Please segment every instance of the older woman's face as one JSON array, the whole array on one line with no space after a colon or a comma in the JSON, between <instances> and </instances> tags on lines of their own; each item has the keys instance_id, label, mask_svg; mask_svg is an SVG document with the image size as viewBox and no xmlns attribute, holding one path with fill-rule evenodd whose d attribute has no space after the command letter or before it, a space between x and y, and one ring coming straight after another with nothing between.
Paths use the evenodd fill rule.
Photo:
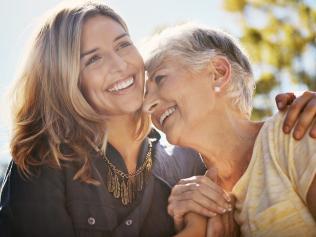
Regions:
<instances>
[{"instance_id":1,"label":"older woman's face","mask_svg":"<svg viewBox=\"0 0 316 237\"><path fill-rule=\"evenodd\" d=\"M207 70L197 73L190 73L187 68L178 64L174 59L163 64L153 75L152 74L146 83L146 93L144 105L144 109L148 112L152 114L152 121L157 128L165 133L169 142L174 144L183 145L182 142L185 137L190 135L190 131L197 128L198 124L202 123L206 118L206 114L210 112L214 106L214 97L209 71Z\"/></svg>"},{"instance_id":2,"label":"older woman's face","mask_svg":"<svg viewBox=\"0 0 316 237\"><path fill-rule=\"evenodd\" d=\"M121 25L109 17L98 15L89 19L84 23L81 38L81 60L80 65L81 71L80 75L81 79L81 85L83 94L88 102L98 113L110 116L114 115L122 115L136 112L141 106L143 101L144 83L144 65L141 57L127 33Z\"/></svg>"}]
</instances>

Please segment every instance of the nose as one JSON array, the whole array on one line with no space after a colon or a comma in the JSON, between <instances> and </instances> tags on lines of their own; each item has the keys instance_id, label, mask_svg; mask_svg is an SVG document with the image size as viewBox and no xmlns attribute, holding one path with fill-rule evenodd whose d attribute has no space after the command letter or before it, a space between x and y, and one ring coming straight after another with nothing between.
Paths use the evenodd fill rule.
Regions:
<instances>
[{"instance_id":1,"label":"nose","mask_svg":"<svg viewBox=\"0 0 316 237\"><path fill-rule=\"evenodd\" d=\"M157 108L160 102L160 101L158 97L155 92L146 92L145 98L143 106L143 111L147 113L152 114Z\"/></svg>"},{"instance_id":2,"label":"nose","mask_svg":"<svg viewBox=\"0 0 316 237\"><path fill-rule=\"evenodd\" d=\"M112 73L119 73L124 72L127 68L127 62L124 60L125 59L115 53L114 52L111 58L111 69Z\"/></svg>"}]
</instances>

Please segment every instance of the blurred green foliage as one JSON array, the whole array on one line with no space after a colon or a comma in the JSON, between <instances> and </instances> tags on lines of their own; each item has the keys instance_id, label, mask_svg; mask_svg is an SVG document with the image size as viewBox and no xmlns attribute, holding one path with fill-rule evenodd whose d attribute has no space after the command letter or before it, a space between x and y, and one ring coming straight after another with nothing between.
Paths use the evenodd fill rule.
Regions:
<instances>
[{"instance_id":1,"label":"blurred green foliage","mask_svg":"<svg viewBox=\"0 0 316 237\"><path fill-rule=\"evenodd\" d=\"M282 85L287 79L290 83L306 85L310 90L316 91L316 9L306 2L297 0L224 0L224 8L228 11L237 14L240 20L239 24L242 30L240 39L250 57L253 64L260 73L257 77L256 97L260 97L260 103L255 105L253 113L253 118L258 119L271 114L272 109L275 105L267 100L261 98L264 97L271 97L271 91L282 89ZM307 60L309 64L314 66L314 70L312 73L306 66ZM260 21L259 27L253 23Z\"/></svg>"}]
</instances>

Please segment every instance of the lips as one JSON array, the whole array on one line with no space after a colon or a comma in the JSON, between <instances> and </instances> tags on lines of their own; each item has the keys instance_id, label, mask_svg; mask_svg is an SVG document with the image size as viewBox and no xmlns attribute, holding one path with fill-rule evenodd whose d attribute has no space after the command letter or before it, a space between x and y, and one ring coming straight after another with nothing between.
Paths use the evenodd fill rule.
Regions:
<instances>
[{"instance_id":1,"label":"lips","mask_svg":"<svg viewBox=\"0 0 316 237\"><path fill-rule=\"evenodd\" d=\"M117 93L126 89L130 87L134 84L135 80L134 77L131 76L123 80L120 80L111 85L107 90L109 92L113 93Z\"/></svg>"},{"instance_id":2,"label":"lips","mask_svg":"<svg viewBox=\"0 0 316 237\"><path fill-rule=\"evenodd\" d=\"M167 118L173 114L176 110L176 108L177 107L173 106L171 107L170 107L162 113L159 119L159 122L162 127L163 125L163 124Z\"/></svg>"}]
</instances>

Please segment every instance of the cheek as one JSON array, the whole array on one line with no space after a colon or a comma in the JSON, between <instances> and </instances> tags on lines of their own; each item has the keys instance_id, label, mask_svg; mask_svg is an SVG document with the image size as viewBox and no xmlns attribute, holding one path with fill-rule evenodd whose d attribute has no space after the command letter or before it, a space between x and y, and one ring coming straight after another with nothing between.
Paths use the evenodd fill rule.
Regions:
<instances>
[{"instance_id":1,"label":"cheek","mask_svg":"<svg viewBox=\"0 0 316 237\"><path fill-rule=\"evenodd\" d=\"M93 107L95 107L96 101L95 103L95 98L98 92L100 91L101 85L100 86L97 79L93 77L83 77L81 81L81 91L83 95L83 96L89 104Z\"/></svg>"},{"instance_id":2,"label":"cheek","mask_svg":"<svg viewBox=\"0 0 316 237\"><path fill-rule=\"evenodd\" d=\"M141 79L141 83L144 88L145 84L145 72L143 59L139 56L137 66L138 64L138 71L140 75Z\"/></svg>"},{"instance_id":3,"label":"cheek","mask_svg":"<svg viewBox=\"0 0 316 237\"><path fill-rule=\"evenodd\" d=\"M199 123L209 112L209 111L212 107L212 102L211 95L208 91L204 90L199 90L191 88L184 94L182 101L183 101L183 115L188 127L193 126Z\"/></svg>"}]
</instances>

